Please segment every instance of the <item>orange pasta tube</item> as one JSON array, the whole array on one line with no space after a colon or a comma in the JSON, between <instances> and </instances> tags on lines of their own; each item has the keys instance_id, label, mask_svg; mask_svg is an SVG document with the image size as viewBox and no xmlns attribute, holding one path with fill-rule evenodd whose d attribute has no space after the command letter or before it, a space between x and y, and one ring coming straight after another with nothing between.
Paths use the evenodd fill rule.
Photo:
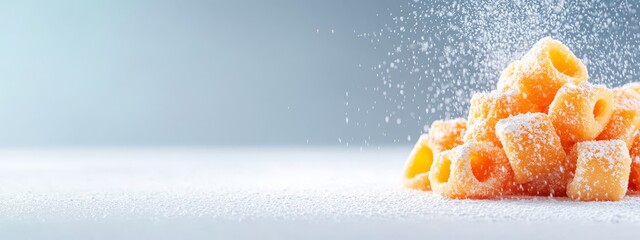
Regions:
<instances>
[{"instance_id":1,"label":"orange pasta tube","mask_svg":"<svg viewBox=\"0 0 640 240\"><path fill-rule=\"evenodd\" d=\"M635 91L635 92L640 94L640 82L634 82L626 84L622 87L625 88Z\"/></svg>"},{"instance_id":2,"label":"orange pasta tube","mask_svg":"<svg viewBox=\"0 0 640 240\"><path fill-rule=\"evenodd\" d=\"M434 192L438 193L445 197L455 199L463 199L467 198L478 199L496 198L508 193L508 183L512 177L512 173L507 159L502 150L489 143L471 141L452 149L445 151L438 155L429 174L430 181Z\"/></svg>"},{"instance_id":3,"label":"orange pasta tube","mask_svg":"<svg viewBox=\"0 0 640 240\"><path fill-rule=\"evenodd\" d=\"M530 182L541 176L554 173L556 169L560 168L565 160L566 154L551 122L546 114L540 113L529 113L515 116L500 120L496 126L496 132L503 146L511 167L513 169L515 182L519 184Z\"/></svg>"},{"instance_id":4,"label":"orange pasta tube","mask_svg":"<svg viewBox=\"0 0 640 240\"><path fill-rule=\"evenodd\" d=\"M501 91L518 90L513 87L513 82L516 78L514 75L518 73L518 69L521 62L520 60L515 60L508 65L507 68L502 71L497 84L497 89Z\"/></svg>"},{"instance_id":5,"label":"orange pasta tube","mask_svg":"<svg viewBox=\"0 0 640 240\"><path fill-rule=\"evenodd\" d=\"M609 121L614 109L614 104L613 95L610 90L603 86L593 85L586 82L578 85L570 84L564 85L557 93L556 97L549 107L549 116L561 140L564 144L595 139L603 130Z\"/></svg>"},{"instance_id":6,"label":"orange pasta tube","mask_svg":"<svg viewBox=\"0 0 640 240\"><path fill-rule=\"evenodd\" d=\"M490 93L478 93L473 96L471 100L471 104L468 119L468 129L464 137L465 141L473 140L478 141L487 141L492 143L497 146L502 146L495 133L495 125L498 120L523 113L534 112L539 112L537 106L531 103L520 94L514 91L502 92L494 91Z\"/></svg>"},{"instance_id":7,"label":"orange pasta tube","mask_svg":"<svg viewBox=\"0 0 640 240\"><path fill-rule=\"evenodd\" d=\"M498 85L503 88L515 89L522 93L533 103L538 105L540 109L545 109L553 100L556 93L564 84L569 83L578 84L587 80L588 76L587 70L583 63L562 43L549 37L547 37L538 41L529 52L525 54L513 68L501 76Z\"/></svg>"},{"instance_id":8,"label":"orange pasta tube","mask_svg":"<svg viewBox=\"0 0 640 240\"><path fill-rule=\"evenodd\" d=\"M603 141L589 141L577 143L577 162L575 174L573 180L567 185L567 194L570 198L585 201L614 201L622 199L627 192L630 170L631 161L628 150L625 143L620 140L607 140Z\"/></svg>"},{"instance_id":9,"label":"orange pasta tube","mask_svg":"<svg viewBox=\"0 0 640 240\"><path fill-rule=\"evenodd\" d=\"M434 121L431 126L429 130L429 141L431 145L433 150L437 152L448 150L463 143L463 137L465 133L466 129L466 120L461 118L446 120L442 120Z\"/></svg>"},{"instance_id":10,"label":"orange pasta tube","mask_svg":"<svg viewBox=\"0 0 640 240\"><path fill-rule=\"evenodd\" d=\"M605 140L618 139L624 141L629 149L631 147L634 135L637 128L640 124L640 95L632 90L625 88L613 88L614 102L614 109L611 117L604 129L596 139L599 140Z\"/></svg>"},{"instance_id":11,"label":"orange pasta tube","mask_svg":"<svg viewBox=\"0 0 640 240\"><path fill-rule=\"evenodd\" d=\"M576 166L577 156L577 152L574 145L571 149L565 151L567 154L565 159L559 168L554 169L551 173L538 176L536 179L530 182L518 185L516 183L516 192L527 195L538 196L552 196L561 197L566 196L566 188L568 184L573 178Z\"/></svg>"},{"instance_id":12,"label":"orange pasta tube","mask_svg":"<svg viewBox=\"0 0 640 240\"><path fill-rule=\"evenodd\" d=\"M630 150L629 149L629 153L631 160L631 165L629 181L629 185L632 189L636 190L640 190L640 132L636 131L634 135L634 141Z\"/></svg>"},{"instance_id":13,"label":"orange pasta tube","mask_svg":"<svg viewBox=\"0 0 640 240\"><path fill-rule=\"evenodd\" d=\"M462 138L466 129L466 120L462 119L453 119L451 120L439 120L433 122L428 134L423 134L414 147L405 165L404 182L405 187L420 190L431 190L428 174L434 158L439 152L450 149L463 143Z\"/></svg>"}]
</instances>

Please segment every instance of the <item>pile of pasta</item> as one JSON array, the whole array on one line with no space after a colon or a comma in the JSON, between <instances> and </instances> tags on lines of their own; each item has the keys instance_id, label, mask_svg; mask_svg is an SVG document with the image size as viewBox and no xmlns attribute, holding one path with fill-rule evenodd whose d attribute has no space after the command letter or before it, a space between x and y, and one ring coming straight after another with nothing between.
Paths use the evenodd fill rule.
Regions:
<instances>
[{"instance_id":1,"label":"pile of pasta","mask_svg":"<svg viewBox=\"0 0 640 240\"><path fill-rule=\"evenodd\" d=\"M563 43L548 37L540 40L520 59L513 62L502 72L497 84L497 89L487 93L475 93L471 99L468 118L434 121L427 133L421 136L406 162L404 174L404 185L409 188L434 192L450 199L489 199L510 196L558 196L584 201L615 201L624 198L628 190L639 190L640 183L640 83L631 83L611 89L601 85L589 84L586 66Z\"/></svg>"}]
</instances>

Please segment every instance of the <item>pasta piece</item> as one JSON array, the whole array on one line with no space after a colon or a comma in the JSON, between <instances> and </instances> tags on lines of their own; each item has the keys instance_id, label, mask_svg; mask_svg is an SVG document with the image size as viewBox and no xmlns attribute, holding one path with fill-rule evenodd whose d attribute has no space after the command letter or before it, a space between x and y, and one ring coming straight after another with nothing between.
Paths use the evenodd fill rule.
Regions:
<instances>
[{"instance_id":1,"label":"pasta piece","mask_svg":"<svg viewBox=\"0 0 640 240\"><path fill-rule=\"evenodd\" d=\"M506 157L501 149L496 147L489 143L470 141L452 149L440 153L437 157L429 174L430 181L434 192L438 193L445 197L455 199L486 199L499 197L509 193L507 185L512 177L512 173Z\"/></svg>"},{"instance_id":2,"label":"pasta piece","mask_svg":"<svg viewBox=\"0 0 640 240\"><path fill-rule=\"evenodd\" d=\"M606 140L604 141L589 141L577 143L577 166L573 180L567 185L567 194L570 198L585 201L614 201L622 199L627 192L630 170L631 161L628 150L625 143L620 140Z\"/></svg>"},{"instance_id":3,"label":"pasta piece","mask_svg":"<svg viewBox=\"0 0 640 240\"><path fill-rule=\"evenodd\" d=\"M446 120L442 120L434 121L431 126L429 130L429 142L433 151L438 152L450 149L463 143L463 137L465 133L466 129L466 120L461 118Z\"/></svg>"},{"instance_id":4,"label":"pasta piece","mask_svg":"<svg viewBox=\"0 0 640 240\"><path fill-rule=\"evenodd\" d=\"M554 100L549 107L549 116L561 140L564 144L590 140L594 140L603 130L607 124L614 110L614 104L613 95L610 90L603 86L593 85L586 82L576 85L570 83L565 85L558 91Z\"/></svg>"},{"instance_id":5,"label":"pasta piece","mask_svg":"<svg viewBox=\"0 0 640 240\"><path fill-rule=\"evenodd\" d=\"M566 154L553 126L547 115L542 113L527 113L500 120L496 125L496 133L501 142L514 174L514 180L518 185L536 180L540 176L552 174L564 164Z\"/></svg>"},{"instance_id":6,"label":"pasta piece","mask_svg":"<svg viewBox=\"0 0 640 240\"><path fill-rule=\"evenodd\" d=\"M635 92L640 94L640 82L631 82L633 83L628 83L623 86L623 88L631 89L631 90L635 91Z\"/></svg>"},{"instance_id":7,"label":"pasta piece","mask_svg":"<svg viewBox=\"0 0 640 240\"><path fill-rule=\"evenodd\" d=\"M420 190L424 190L426 191L431 190L430 183L428 177L428 173L432 165L434 157L433 151L429 145L429 134L423 134L418 140L408 158L404 168L404 179L403 183L405 187Z\"/></svg>"},{"instance_id":8,"label":"pasta piece","mask_svg":"<svg viewBox=\"0 0 640 240\"><path fill-rule=\"evenodd\" d=\"M515 79L514 75L518 69L519 65L520 64L521 64L520 60L515 60L508 65L506 69L502 71L497 84L497 89L501 91L504 91L515 90L513 86L513 80Z\"/></svg>"},{"instance_id":9,"label":"pasta piece","mask_svg":"<svg viewBox=\"0 0 640 240\"><path fill-rule=\"evenodd\" d=\"M497 122L497 120L491 119L483 119L476 121L476 123L470 126L467 130L464 137L464 141L472 141L485 142L489 142L496 146L501 146L501 144L495 133L495 125Z\"/></svg>"},{"instance_id":10,"label":"pasta piece","mask_svg":"<svg viewBox=\"0 0 640 240\"><path fill-rule=\"evenodd\" d=\"M629 149L631 147L635 131L640 124L640 94L626 88L613 88L614 102L614 111L609 121L604 129L596 139L599 140L607 140L616 139L623 140Z\"/></svg>"},{"instance_id":11,"label":"pasta piece","mask_svg":"<svg viewBox=\"0 0 640 240\"><path fill-rule=\"evenodd\" d=\"M463 143L462 138L466 130L466 119L457 118L459 119L443 120L434 121L431 126L428 134L423 134L418 141L408 159L405 167L404 184L406 187L419 190L430 190L430 184L428 174L435 156L442 151L448 150Z\"/></svg>"},{"instance_id":12,"label":"pasta piece","mask_svg":"<svg viewBox=\"0 0 640 240\"><path fill-rule=\"evenodd\" d=\"M515 91L500 92L498 91L493 91L488 93L477 93L473 95L470 103L470 107L468 119L468 124L473 125L477 120L486 119L495 119L496 121L501 119L516 115L529 112L537 112L539 111L538 107L525 99L523 95Z\"/></svg>"},{"instance_id":13,"label":"pasta piece","mask_svg":"<svg viewBox=\"0 0 640 240\"><path fill-rule=\"evenodd\" d=\"M516 191L522 194L533 196L551 196L562 197L566 196L566 189L567 185L573 178L575 172L577 157L577 152L574 145L573 149L565 150L567 154L565 159L562 163L560 167L556 169L551 173L538 176L534 181L518 185L517 184Z\"/></svg>"},{"instance_id":14,"label":"pasta piece","mask_svg":"<svg viewBox=\"0 0 640 240\"><path fill-rule=\"evenodd\" d=\"M503 74L499 80L499 85L503 88L508 85L510 89L515 89L522 93L533 103L538 105L540 109L545 109L553 100L556 93L564 84L569 83L580 84L588 79L588 73L586 68L582 62L562 43L549 37L547 37L538 41L529 52L524 55L509 74Z\"/></svg>"},{"instance_id":15,"label":"pasta piece","mask_svg":"<svg viewBox=\"0 0 640 240\"><path fill-rule=\"evenodd\" d=\"M405 178L403 182L404 186L408 188L416 190L429 191L431 190L431 185L429 179L429 172L427 171L428 172L424 172L417 174L410 178Z\"/></svg>"},{"instance_id":16,"label":"pasta piece","mask_svg":"<svg viewBox=\"0 0 640 240\"><path fill-rule=\"evenodd\" d=\"M630 157L632 162L631 163L630 176L629 181L629 185L632 189L636 190L640 190L640 132L636 131L634 135L634 141L630 150L629 151Z\"/></svg>"},{"instance_id":17,"label":"pasta piece","mask_svg":"<svg viewBox=\"0 0 640 240\"><path fill-rule=\"evenodd\" d=\"M469 112L468 121L468 129L464 137L465 141L473 140L478 141L488 141L497 146L502 146L495 133L495 125L498 120L523 113L534 112L538 112L539 110L536 105L532 104L521 95L514 91L502 92L493 91L489 93L477 93L473 95Z\"/></svg>"}]
</instances>

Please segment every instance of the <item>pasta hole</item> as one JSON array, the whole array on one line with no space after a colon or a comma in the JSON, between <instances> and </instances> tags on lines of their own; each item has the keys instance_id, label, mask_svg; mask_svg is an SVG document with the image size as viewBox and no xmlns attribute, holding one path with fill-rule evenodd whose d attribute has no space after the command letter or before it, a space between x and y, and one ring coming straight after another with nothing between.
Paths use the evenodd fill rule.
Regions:
<instances>
[{"instance_id":1,"label":"pasta hole","mask_svg":"<svg viewBox=\"0 0 640 240\"><path fill-rule=\"evenodd\" d=\"M491 173L492 163L491 159L478 155L471 155L470 158L471 169L474 176L479 182L483 182L490 178L491 177Z\"/></svg>"},{"instance_id":2,"label":"pasta hole","mask_svg":"<svg viewBox=\"0 0 640 240\"><path fill-rule=\"evenodd\" d=\"M550 59L555 69L559 72L570 77L575 77L578 73L579 68L578 67L577 59L571 56L571 54L556 48L552 48L549 52Z\"/></svg>"},{"instance_id":3,"label":"pasta hole","mask_svg":"<svg viewBox=\"0 0 640 240\"><path fill-rule=\"evenodd\" d=\"M593 115L595 119L599 122L601 122L603 116L602 116L606 111L608 105L605 99L599 99L595 104L593 110Z\"/></svg>"},{"instance_id":4,"label":"pasta hole","mask_svg":"<svg viewBox=\"0 0 640 240\"><path fill-rule=\"evenodd\" d=\"M439 166L438 170L436 173L436 177L438 182L440 183L444 183L448 182L450 176L451 166L451 160L445 157L444 156L443 160Z\"/></svg>"},{"instance_id":5,"label":"pasta hole","mask_svg":"<svg viewBox=\"0 0 640 240\"><path fill-rule=\"evenodd\" d=\"M433 162L433 152L429 146L423 145L414 156L414 160L411 166L407 169L405 173L407 178L412 178L419 174L428 172L430 169Z\"/></svg>"}]
</instances>

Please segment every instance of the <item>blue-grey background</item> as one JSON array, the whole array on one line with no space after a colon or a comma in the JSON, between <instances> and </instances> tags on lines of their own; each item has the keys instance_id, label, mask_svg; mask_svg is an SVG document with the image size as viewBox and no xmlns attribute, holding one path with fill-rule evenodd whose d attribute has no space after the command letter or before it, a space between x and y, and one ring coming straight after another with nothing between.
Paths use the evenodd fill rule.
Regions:
<instances>
[{"instance_id":1,"label":"blue-grey background","mask_svg":"<svg viewBox=\"0 0 640 240\"><path fill-rule=\"evenodd\" d=\"M639 3L625 0L555 1L498 1L488 9L506 8L499 13L481 11L487 3L459 1L468 8L460 10L457 1L436 0L417 3L413 1L327 0L228 1L224 0L92 0L29 1L0 1L0 147L99 146L302 146L311 145L378 146L386 144L412 144L434 119L464 116L467 100L474 91L486 91L492 87L499 70L486 68L484 59L501 61L499 68L528 48L541 37L552 36L566 42L589 67L592 82L615 85L640 79L640 44ZM472 23L469 29L453 34L448 22L463 19ZM422 38L433 48L420 53L413 42ZM412 11L428 11L435 8L428 16L412 23ZM447 51L450 46L468 46L465 52ZM391 61L417 57L417 63L398 62L395 66ZM482 71L489 72L489 78L478 77ZM581 12L572 12L572 6L580 6ZM414 67L420 67L420 72L412 74ZM511 13L511 18L500 15Z\"/></svg>"},{"instance_id":2,"label":"blue-grey background","mask_svg":"<svg viewBox=\"0 0 640 240\"><path fill-rule=\"evenodd\" d=\"M374 72L357 65L370 65L380 60L367 41L357 37L353 30L371 31L380 27L385 18L375 16L399 4L393 1L303 1L287 0L265 1L212 1L186 0L86 1L63 0L59 1L1 1L0 6L0 146L69 146L242 145L272 145L339 144L338 137L357 135L359 130L345 123L345 92L375 78Z\"/></svg>"}]
</instances>

